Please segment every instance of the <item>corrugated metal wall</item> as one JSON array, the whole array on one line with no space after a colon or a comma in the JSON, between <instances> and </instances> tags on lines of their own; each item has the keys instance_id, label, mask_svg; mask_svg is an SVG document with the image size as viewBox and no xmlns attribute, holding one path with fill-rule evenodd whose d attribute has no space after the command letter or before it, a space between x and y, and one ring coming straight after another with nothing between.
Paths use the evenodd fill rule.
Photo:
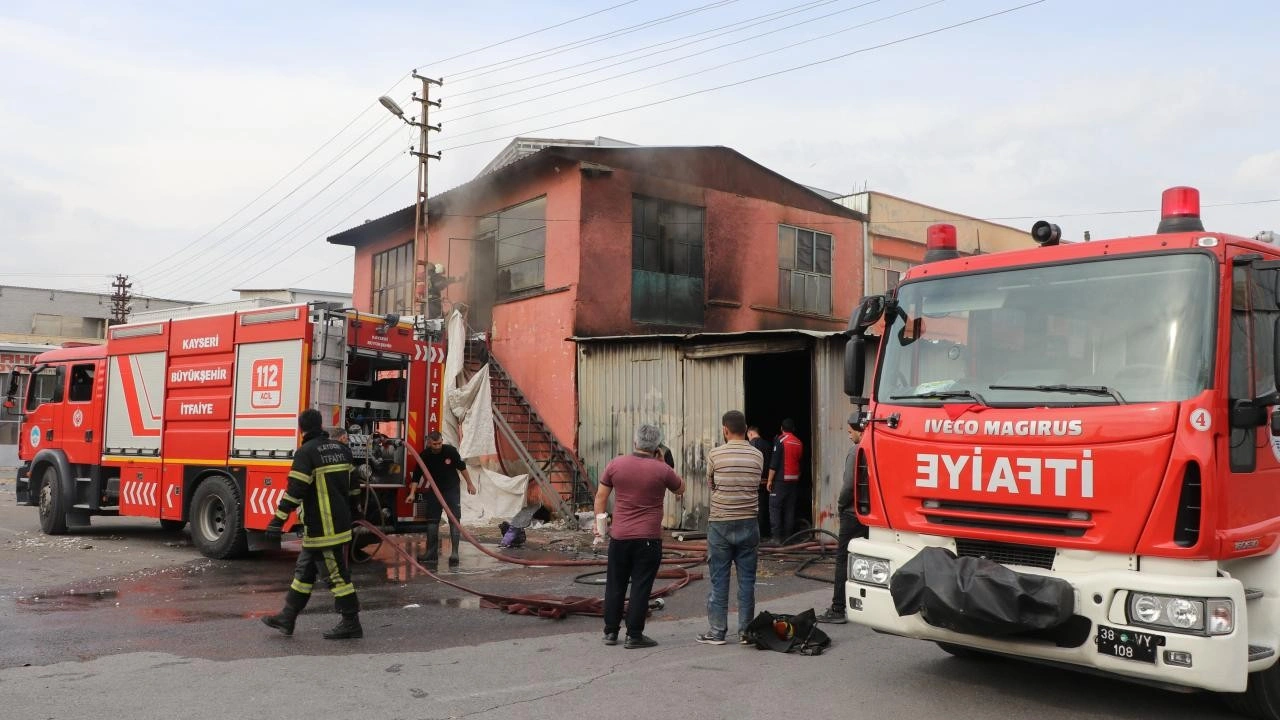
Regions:
<instances>
[{"instance_id":1,"label":"corrugated metal wall","mask_svg":"<svg viewBox=\"0 0 1280 720\"><path fill-rule=\"evenodd\" d=\"M817 526L838 533L837 500L843 477L844 460L851 445L847 435L847 422L852 406L843 391L843 362L845 338L835 336L816 341L813 353L813 436L812 475L813 479L812 514Z\"/></svg>"},{"instance_id":2,"label":"corrugated metal wall","mask_svg":"<svg viewBox=\"0 0 1280 720\"><path fill-rule=\"evenodd\" d=\"M702 359L682 359L681 349L673 342L585 343L579 346L579 452L592 476L598 479L606 464L618 455L632 451L633 429L643 422L657 423L663 430L676 462L676 470L686 482L686 495L680 500L669 495L664 511L665 527L702 528L709 511L709 489L705 477L707 452L721 441L720 418L726 410L743 408L742 355Z\"/></svg>"},{"instance_id":3,"label":"corrugated metal wall","mask_svg":"<svg viewBox=\"0 0 1280 720\"><path fill-rule=\"evenodd\" d=\"M592 477L598 479L608 462L617 456L632 451L634 429L641 423L657 423L667 436L667 444L676 452L678 437L683 425L682 376L678 349L674 344L660 341L579 344L578 349L578 408L579 416L578 451Z\"/></svg>"},{"instance_id":4,"label":"corrugated metal wall","mask_svg":"<svg viewBox=\"0 0 1280 720\"><path fill-rule=\"evenodd\" d=\"M669 341L583 342L578 350L579 414L579 451L589 471L596 479L613 457L631 451L634 428L645 421L659 423L676 458L676 469L686 481L686 496L680 501L669 496L664 509L664 526L704 529L709 508L709 489L706 479L706 453L722 441L720 418L727 409L744 409L743 352L707 358L709 346L686 348L698 359L688 358L677 343ZM812 515L821 527L837 531L835 509L849 443L846 428L851 406L843 392L843 336L813 339L811 468L814 484ZM738 345L744 352L753 348ZM771 347L761 343L761 351Z\"/></svg>"},{"instance_id":5,"label":"corrugated metal wall","mask_svg":"<svg viewBox=\"0 0 1280 720\"><path fill-rule=\"evenodd\" d=\"M679 446L671 445L680 458L677 462L678 469L686 484L685 496L677 500L669 495L664 512L664 526L705 529L710 507L710 490L706 475L708 452L723 441L721 417L727 410L744 408L743 355L737 354L707 359L683 359L682 364L684 379L684 428Z\"/></svg>"}]
</instances>

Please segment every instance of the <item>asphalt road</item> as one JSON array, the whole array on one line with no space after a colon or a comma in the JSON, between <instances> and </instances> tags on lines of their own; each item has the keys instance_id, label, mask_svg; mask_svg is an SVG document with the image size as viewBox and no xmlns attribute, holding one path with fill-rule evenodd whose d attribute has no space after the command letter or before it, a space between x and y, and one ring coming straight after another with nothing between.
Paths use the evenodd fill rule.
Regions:
<instances>
[{"instance_id":1,"label":"asphalt road","mask_svg":"<svg viewBox=\"0 0 1280 720\"><path fill-rule=\"evenodd\" d=\"M0 484L0 716L7 719L336 718L714 718L871 717L947 718L1231 718L1213 696L1181 695L1016 661L953 659L930 644L879 635L857 626L827 626L834 646L821 657L800 657L741 647L698 645L706 583L702 580L679 592L645 630L661 644L645 651L602 646L599 619L577 617L559 621L509 615L479 607L477 600L417 575L386 553L355 569L366 632L364 640L337 643L318 636L335 618L322 591L303 615L294 638L278 637L255 619L277 609L294 558L288 551L231 563L200 558L185 537L137 520L95 519L94 528L58 539L39 534L34 509L13 505L11 485ZM489 591L593 595L601 590L572 582L577 570L501 567L468 547L453 578ZM826 605L829 588L791 575L793 566L769 563L759 585L760 609L790 612ZM531 556L553 557L550 545Z\"/></svg>"}]
</instances>

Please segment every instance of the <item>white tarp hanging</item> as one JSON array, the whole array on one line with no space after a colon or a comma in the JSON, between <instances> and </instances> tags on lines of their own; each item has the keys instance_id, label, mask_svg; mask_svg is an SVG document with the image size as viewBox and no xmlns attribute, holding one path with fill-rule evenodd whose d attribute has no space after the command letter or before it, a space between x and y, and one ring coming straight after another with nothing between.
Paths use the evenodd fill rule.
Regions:
<instances>
[{"instance_id":1,"label":"white tarp hanging","mask_svg":"<svg viewBox=\"0 0 1280 720\"><path fill-rule=\"evenodd\" d=\"M457 446L459 453L464 460L497 454L490 382L489 365L485 364L464 386L449 394L446 406L460 429L461 438Z\"/></svg>"},{"instance_id":2,"label":"white tarp hanging","mask_svg":"<svg viewBox=\"0 0 1280 720\"><path fill-rule=\"evenodd\" d=\"M529 481L529 475L525 474L511 477L489 470L477 465L470 465L469 469L477 485L477 495L473 496L465 493L465 484L461 492L462 522L467 525L478 524L491 524L504 520L510 520L525 507L527 486Z\"/></svg>"},{"instance_id":3,"label":"white tarp hanging","mask_svg":"<svg viewBox=\"0 0 1280 720\"><path fill-rule=\"evenodd\" d=\"M448 316L446 334L447 344L441 401L444 408L449 408L451 395L455 393L464 368L467 336L467 327L460 311L455 309ZM459 441L459 420L450 412L443 412L441 420L441 431L445 443L457 446Z\"/></svg>"}]
</instances>

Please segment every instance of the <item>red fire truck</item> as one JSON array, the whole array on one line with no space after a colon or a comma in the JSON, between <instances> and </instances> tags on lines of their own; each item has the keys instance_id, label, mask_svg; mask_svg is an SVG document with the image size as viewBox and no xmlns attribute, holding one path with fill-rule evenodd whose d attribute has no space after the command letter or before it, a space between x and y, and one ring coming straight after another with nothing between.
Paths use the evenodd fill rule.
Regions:
<instances>
[{"instance_id":1,"label":"red fire truck","mask_svg":"<svg viewBox=\"0 0 1280 720\"><path fill-rule=\"evenodd\" d=\"M178 529L190 522L193 543L209 558L234 557L263 546L262 533L287 485L287 475L298 441L297 414L308 406L319 409L333 428L347 429L363 487L363 516L392 531L415 530L416 508L408 485L403 443L421 446L425 433L436 428L442 347L416 340L413 326L394 315L381 317L321 306L290 305L232 313L110 327L105 345L56 349L39 354L27 372L38 381L28 382L25 398L15 398L16 384L11 384L6 405L22 411L17 502L38 506L42 530L57 535L97 514L156 518L166 528Z\"/></svg>"},{"instance_id":2,"label":"red fire truck","mask_svg":"<svg viewBox=\"0 0 1280 720\"><path fill-rule=\"evenodd\" d=\"M1280 330L1280 251L1269 232L1252 239L1204 231L1199 216L1199 194L1192 187L1166 190L1159 231L1151 236L1061 244L1057 227L1041 221L1031 231L1038 248L958 257L953 226L929 228L930 256L889 295L864 298L851 323L844 388L867 428L856 455L853 503L870 536L849 544L846 617L882 632L934 641L954 655L999 654L1094 671L1166 687L1222 692L1243 713L1280 719L1280 446ZM873 378L864 386L868 334L881 336Z\"/></svg>"}]
</instances>

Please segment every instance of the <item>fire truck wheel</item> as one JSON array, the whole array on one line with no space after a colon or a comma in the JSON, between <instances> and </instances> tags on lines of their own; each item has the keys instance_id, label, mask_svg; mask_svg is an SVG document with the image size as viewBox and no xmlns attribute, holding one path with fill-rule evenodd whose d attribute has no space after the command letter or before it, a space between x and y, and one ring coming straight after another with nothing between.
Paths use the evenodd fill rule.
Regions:
<instances>
[{"instance_id":1,"label":"fire truck wheel","mask_svg":"<svg viewBox=\"0 0 1280 720\"><path fill-rule=\"evenodd\" d=\"M942 642L936 642L937 646L941 649L954 657L969 660L983 660L990 659L994 656L986 652L965 646Z\"/></svg>"},{"instance_id":2,"label":"fire truck wheel","mask_svg":"<svg viewBox=\"0 0 1280 720\"><path fill-rule=\"evenodd\" d=\"M238 490L230 478L218 475L210 477L201 482L194 492L190 511L192 540L201 553L210 558L223 559L247 555L247 536L243 526L243 507Z\"/></svg>"},{"instance_id":3,"label":"fire truck wheel","mask_svg":"<svg viewBox=\"0 0 1280 720\"><path fill-rule=\"evenodd\" d=\"M1236 713L1261 720L1280 720L1280 666L1274 665L1270 668L1249 674L1246 693L1226 694L1222 696L1229 708Z\"/></svg>"},{"instance_id":4,"label":"fire truck wheel","mask_svg":"<svg viewBox=\"0 0 1280 720\"><path fill-rule=\"evenodd\" d=\"M47 534L58 535L67 533L66 502L63 496L60 474L55 464L47 463L41 468L38 495L39 519L42 530Z\"/></svg>"}]
</instances>

